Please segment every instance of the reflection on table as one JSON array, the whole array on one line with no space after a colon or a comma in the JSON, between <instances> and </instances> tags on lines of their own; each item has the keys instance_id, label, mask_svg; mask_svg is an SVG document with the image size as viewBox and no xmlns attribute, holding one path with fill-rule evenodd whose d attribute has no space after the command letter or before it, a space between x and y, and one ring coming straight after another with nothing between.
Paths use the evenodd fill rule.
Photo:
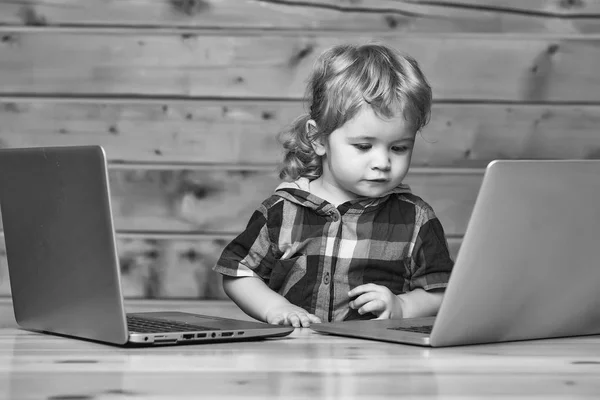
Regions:
<instances>
[{"instance_id":1,"label":"reflection on table","mask_svg":"<svg viewBox=\"0 0 600 400\"><path fill-rule=\"evenodd\" d=\"M334 399L372 398L389 399L405 396L424 398L479 398L488 396L498 398L600 397L600 337L584 337L434 349L357 339L320 335L308 329L297 329L288 337L249 342L205 344L151 348L126 349L102 344L24 331L16 326L9 301L0 301L0 399L177 399L181 398ZM238 318L248 318L230 302L186 302L130 301L126 303L129 312L163 309L210 313Z\"/></svg>"}]
</instances>

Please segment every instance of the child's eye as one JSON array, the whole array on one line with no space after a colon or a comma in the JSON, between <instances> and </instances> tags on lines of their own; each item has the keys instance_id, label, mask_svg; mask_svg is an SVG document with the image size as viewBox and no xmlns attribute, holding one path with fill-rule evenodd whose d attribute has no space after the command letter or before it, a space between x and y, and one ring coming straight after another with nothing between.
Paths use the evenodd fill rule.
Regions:
<instances>
[{"instance_id":1,"label":"child's eye","mask_svg":"<svg viewBox=\"0 0 600 400\"><path fill-rule=\"evenodd\" d=\"M372 146L369 144L353 144L354 147L362 151L364 151L369 150Z\"/></svg>"},{"instance_id":2,"label":"child's eye","mask_svg":"<svg viewBox=\"0 0 600 400\"><path fill-rule=\"evenodd\" d=\"M392 151L398 153L402 153L406 152L410 150L410 148L406 146L393 146L392 149Z\"/></svg>"}]
</instances>

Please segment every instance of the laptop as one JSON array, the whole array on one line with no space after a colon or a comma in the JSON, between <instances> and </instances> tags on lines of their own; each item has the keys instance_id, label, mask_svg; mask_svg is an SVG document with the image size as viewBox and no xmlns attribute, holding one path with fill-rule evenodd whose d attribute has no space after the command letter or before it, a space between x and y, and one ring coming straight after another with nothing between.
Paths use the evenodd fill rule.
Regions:
<instances>
[{"instance_id":1,"label":"laptop","mask_svg":"<svg viewBox=\"0 0 600 400\"><path fill-rule=\"evenodd\" d=\"M120 345L148 345L181 344L247 340L289 335L294 327L269 325L265 323L230 319L175 311L126 314L124 310L119 264L111 208L106 156L102 146L69 146L65 147L51 147L0 149L0 202L14 312L17 324L25 329Z\"/></svg>"},{"instance_id":2,"label":"laptop","mask_svg":"<svg viewBox=\"0 0 600 400\"><path fill-rule=\"evenodd\" d=\"M434 347L451 346L600 334L600 200L600 160L507 160L492 162L488 165L437 317L396 320L370 320L312 324L311 329L322 333Z\"/></svg>"}]
</instances>

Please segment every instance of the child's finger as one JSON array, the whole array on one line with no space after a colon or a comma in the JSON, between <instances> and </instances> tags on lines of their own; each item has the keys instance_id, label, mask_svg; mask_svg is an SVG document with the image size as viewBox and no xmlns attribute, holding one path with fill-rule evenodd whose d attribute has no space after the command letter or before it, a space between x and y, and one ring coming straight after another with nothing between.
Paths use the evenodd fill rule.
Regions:
<instances>
[{"instance_id":1,"label":"child's finger","mask_svg":"<svg viewBox=\"0 0 600 400\"><path fill-rule=\"evenodd\" d=\"M292 313L288 315L288 320L293 327L300 327L301 325L300 319L298 315L296 313Z\"/></svg>"},{"instance_id":2,"label":"child's finger","mask_svg":"<svg viewBox=\"0 0 600 400\"><path fill-rule=\"evenodd\" d=\"M310 321L307 314L301 314L299 318L300 318L300 322L302 327L309 327L310 325Z\"/></svg>"},{"instance_id":3,"label":"child's finger","mask_svg":"<svg viewBox=\"0 0 600 400\"><path fill-rule=\"evenodd\" d=\"M358 309L358 313L362 315L363 314L369 313L378 314L378 312L385 310L385 303L382 301L377 299L369 302L364 305Z\"/></svg>"},{"instance_id":4,"label":"child's finger","mask_svg":"<svg viewBox=\"0 0 600 400\"><path fill-rule=\"evenodd\" d=\"M308 314L308 319L309 317L310 322L315 323L320 323L322 322L320 318L313 314Z\"/></svg>"},{"instance_id":5,"label":"child's finger","mask_svg":"<svg viewBox=\"0 0 600 400\"><path fill-rule=\"evenodd\" d=\"M351 297L355 297L365 293L370 292L376 291L379 286L375 284L371 283L367 284L359 285L348 292L348 296Z\"/></svg>"},{"instance_id":6,"label":"child's finger","mask_svg":"<svg viewBox=\"0 0 600 400\"><path fill-rule=\"evenodd\" d=\"M285 319L282 315L276 315L276 316L272 318L273 319L266 321L270 324L277 325L281 325L284 323Z\"/></svg>"},{"instance_id":7,"label":"child's finger","mask_svg":"<svg viewBox=\"0 0 600 400\"><path fill-rule=\"evenodd\" d=\"M374 300L378 299L378 294L374 292L368 292L359 296L355 299L349 303L351 304L349 304L351 308L357 309Z\"/></svg>"}]
</instances>

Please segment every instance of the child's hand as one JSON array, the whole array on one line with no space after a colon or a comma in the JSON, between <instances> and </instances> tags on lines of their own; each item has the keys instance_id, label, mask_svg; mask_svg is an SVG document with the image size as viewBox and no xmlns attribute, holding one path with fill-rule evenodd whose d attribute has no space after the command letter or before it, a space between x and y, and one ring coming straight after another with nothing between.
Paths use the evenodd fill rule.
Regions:
<instances>
[{"instance_id":1,"label":"child's hand","mask_svg":"<svg viewBox=\"0 0 600 400\"><path fill-rule=\"evenodd\" d=\"M299 307L289 304L290 305L277 306L268 310L266 316L266 322L270 324L279 325L290 325L294 327L309 327L311 323L320 323L322 320L313 314L308 313L307 311Z\"/></svg>"},{"instance_id":2,"label":"child's hand","mask_svg":"<svg viewBox=\"0 0 600 400\"><path fill-rule=\"evenodd\" d=\"M354 309L358 309L358 313L362 315L369 312L377 316L377 319L397 319L402 318L402 300L391 292L387 287L370 283L358 286L351 290L348 294L350 298L357 297L349 302L349 306Z\"/></svg>"}]
</instances>

